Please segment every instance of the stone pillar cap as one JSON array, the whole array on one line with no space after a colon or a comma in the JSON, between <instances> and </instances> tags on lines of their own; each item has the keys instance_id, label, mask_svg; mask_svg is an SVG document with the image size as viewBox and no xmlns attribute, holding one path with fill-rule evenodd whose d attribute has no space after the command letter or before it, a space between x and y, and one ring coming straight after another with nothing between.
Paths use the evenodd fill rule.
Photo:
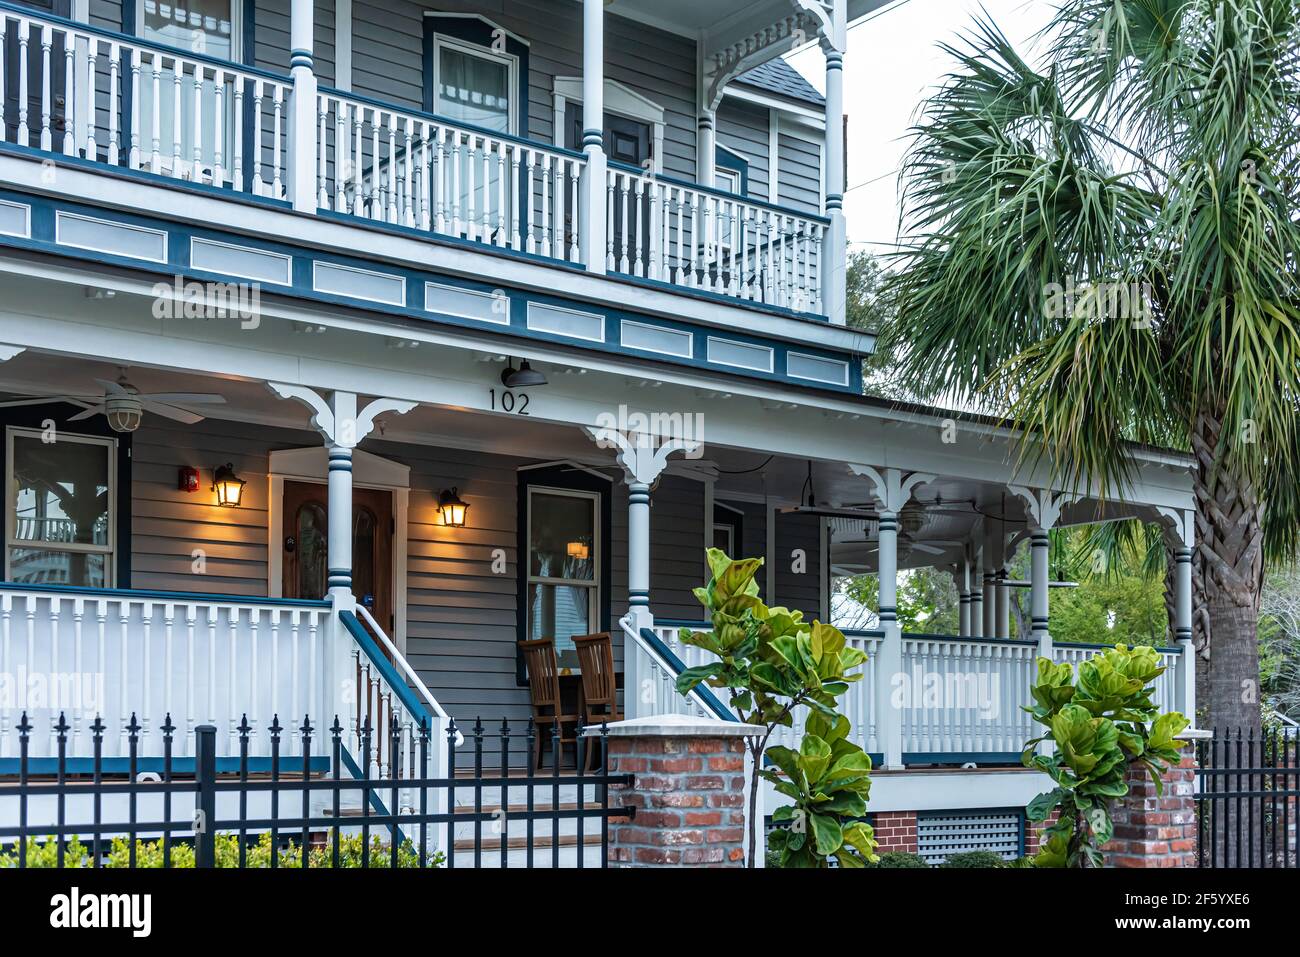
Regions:
<instances>
[{"instance_id":1,"label":"stone pillar cap","mask_svg":"<svg viewBox=\"0 0 1300 957\"><path fill-rule=\"evenodd\" d=\"M604 726L610 737L741 737L758 736L767 732L764 727L712 718L674 714L649 716L610 723ZM601 734L602 725L591 725L584 728L584 736L597 736Z\"/></svg>"},{"instance_id":2,"label":"stone pillar cap","mask_svg":"<svg viewBox=\"0 0 1300 957\"><path fill-rule=\"evenodd\" d=\"M1175 740L1186 740L1190 741L1199 740L1211 739L1214 735L1212 731L1205 729L1197 729L1190 727L1175 735Z\"/></svg>"}]
</instances>

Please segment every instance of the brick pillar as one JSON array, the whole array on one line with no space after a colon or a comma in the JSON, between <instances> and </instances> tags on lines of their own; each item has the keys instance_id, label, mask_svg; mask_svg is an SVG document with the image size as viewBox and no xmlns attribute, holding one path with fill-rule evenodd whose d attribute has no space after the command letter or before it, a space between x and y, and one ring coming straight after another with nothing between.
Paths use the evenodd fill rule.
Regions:
<instances>
[{"instance_id":1,"label":"brick pillar","mask_svg":"<svg viewBox=\"0 0 1300 957\"><path fill-rule=\"evenodd\" d=\"M872 824L875 836L878 843L877 853L896 852L916 853L918 849L917 826L917 814L913 811L878 812L872 816Z\"/></svg>"},{"instance_id":2,"label":"brick pillar","mask_svg":"<svg viewBox=\"0 0 1300 957\"><path fill-rule=\"evenodd\" d=\"M613 774L632 774L631 786L611 788L610 804L635 807L633 820L611 819L609 861L615 867L744 866L748 845L746 764L743 737L762 733L762 728L730 722L677 715L643 717L608 725L609 771ZM590 728L588 734L599 734L599 728Z\"/></svg>"},{"instance_id":3,"label":"brick pillar","mask_svg":"<svg viewBox=\"0 0 1300 957\"><path fill-rule=\"evenodd\" d=\"M1182 762L1165 773L1163 794L1159 797L1145 767L1131 766L1125 778L1130 793L1115 805L1113 812L1115 836L1105 847L1106 866L1121 868L1194 868L1197 864L1197 824L1195 802L1195 763L1194 740L1203 732L1188 731L1182 737L1189 742L1184 748Z\"/></svg>"}]
</instances>

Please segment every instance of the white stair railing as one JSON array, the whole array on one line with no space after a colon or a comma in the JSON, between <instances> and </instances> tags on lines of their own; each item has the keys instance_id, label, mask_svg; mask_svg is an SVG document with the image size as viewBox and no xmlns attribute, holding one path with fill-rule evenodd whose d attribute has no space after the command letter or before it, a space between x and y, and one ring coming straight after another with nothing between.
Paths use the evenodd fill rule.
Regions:
<instances>
[{"instance_id":1,"label":"white stair railing","mask_svg":"<svg viewBox=\"0 0 1300 957\"><path fill-rule=\"evenodd\" d=\"M453 720L367 609L357 605L355 617L349 611L340 611L340 619L353 641L350 655L356 683L355 708L347 717L353 757L363 775L400 780L447 777L449 747L463 743L463 735L457 730L454 743L448 739ZM400 802L397 813L419 809L419 788L399 788ZM446 788L427 789L431 813L444 813L446 806Z\"/></svg>"}]
</instances>

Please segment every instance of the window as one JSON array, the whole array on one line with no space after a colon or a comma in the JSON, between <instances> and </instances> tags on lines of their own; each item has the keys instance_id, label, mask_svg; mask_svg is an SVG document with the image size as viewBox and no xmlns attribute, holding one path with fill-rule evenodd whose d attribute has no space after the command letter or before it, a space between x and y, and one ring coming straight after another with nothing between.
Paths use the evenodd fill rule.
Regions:
<instances>
[{"instance_id":1,"label":"window","mask_svg":"<svg viewBox=\"0 0 1300 957\"><path fill-rule=\"evenodd\" d=\"M600 618L600 565L599 494L530 486L528 494L527 595L527 635L528 639L553 638L560 667L577 670L577 659L571 638L596 632Z\"/></svg>"},{"instance_id":2,"label":"window","mask_svg":"<svg viewBox=\"0 0 1300 957\"><path fill-rule=\"evenodd\" d=\"M6 524L6 580L26 584L52 584L99 588L108 586L114 579L115 504L116 444L114 440L60 433L56 442L47 442L42 431L10 427L7 431L8 497Z\"/></svg>"},{"instance_id":3,"label":"window","mask_svg":"<svg viewBox=\"0 0 1300 957\"><path fill-rule=\"evenodd\" d=\"M737 195L741 194L741 175L739 171L722 167L716 167L714 174L715 178L714 185L719 190Z\"/></svg>"},{"instance_id":4,"label":"window","mask_svg":"<svg viewBox=\"0 0 1300 957\"><path fill-rule=\"evenodd\" d=\"M137 0L137 33L143 40L226 61L238 61L240 5L244 0L181 0L177 3L160 0ZM140 133L142 158L149 159L155 109L159 114L160 169L152 172L171 172L174 163L176 86L172 59L163 59L156 104L154 99L150 59L145 61L140 83L141 115ZM215 85L210 79L202 84L199 107L202 131L200 169L194 169L194 137L195 109L192 66L184 73L180 87L180 153L182 174L195 181L210 180L215 159L214 139ZM234 87L227 81L223 95L222 152L224 169L233 168Z\"/></svg>"},{"instance_id":5,"label":"window","mask_svg":"<svg viewBox=\"0 0 1300 957\"><path fill-rule=\"evenodd\" d=\"M433 65L434 112L451 120L506 134L513 134L517 131L516 104L512 93L517 83L518 59L510 54L494 52L439 35L434 38Z\"/></svg>"},{"instance_id":6,"label":"window","mask_svg":"<svg viewBox=\"0 0 1300 957\"><path fill-rule=\"evenodd\" d=\"M734 560L743 557L738 553L743 546L743 514L739 511L721 503L715 503L713 509L713 547L721 550Z\"/></svg>"}]
</instances>

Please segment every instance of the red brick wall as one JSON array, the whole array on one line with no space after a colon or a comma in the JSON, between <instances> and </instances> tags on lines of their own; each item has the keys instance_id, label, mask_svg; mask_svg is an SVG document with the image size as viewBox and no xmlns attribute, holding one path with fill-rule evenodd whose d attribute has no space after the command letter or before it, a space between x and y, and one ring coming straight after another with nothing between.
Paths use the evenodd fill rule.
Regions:
<instances>
[{"instance_id":1,"label":"red brick wall","mask_svg":"<svg viewBox=\"0 0 1300 957\"><path fill-rule=\"evenodd\" d=\"M1042 842L1042 833L1058 819L1059 815L1057 811L1053 810L1045 821L1037 824L1026 820L1025 825L1025 856L1033 856L1037 853Z\"/></svg>"},{"instance_id":2,"label":"red brick wall","mask_svg":"<svg viewBox=\"0 0 1300 957\"><path fill-rule=\"evenodd\" d=\"M878 845L877 854L893 851L916 853L918 849L916 812L911 811L878 812L872 816L872 824Z\"/></svg>"},{"instance_id":3,"label":"red brick wall","mask_svg":"<svg viewBox=\"0 0 1300 957\"><path fill-rule=\"evenodd\" d=\"M1155 786L1142 766L1131 767L1126 778L1130 793L1114 808L1115 836L1105 847L1107 866L1122 868L1172 868L1196 866L1197 834L1194 794L1195 758L1188 748L1181 762L1165 774L1163 796L1157 796Z\"/></svg>"},{"instance_id":4,"label":"red brick wall","mask_svg":"<svg viewBox=\"0 0 1300 957\"><path fill-rule=\"evenodd\" d=\"M612 866L743 866L746 854L744 748L741 738L667 737L609 737L610 773L634 775L631 787L611 789L611 804L635 806L637 812L632 820L611 820L609 858Z\"/></svg>"}]
</instances>

